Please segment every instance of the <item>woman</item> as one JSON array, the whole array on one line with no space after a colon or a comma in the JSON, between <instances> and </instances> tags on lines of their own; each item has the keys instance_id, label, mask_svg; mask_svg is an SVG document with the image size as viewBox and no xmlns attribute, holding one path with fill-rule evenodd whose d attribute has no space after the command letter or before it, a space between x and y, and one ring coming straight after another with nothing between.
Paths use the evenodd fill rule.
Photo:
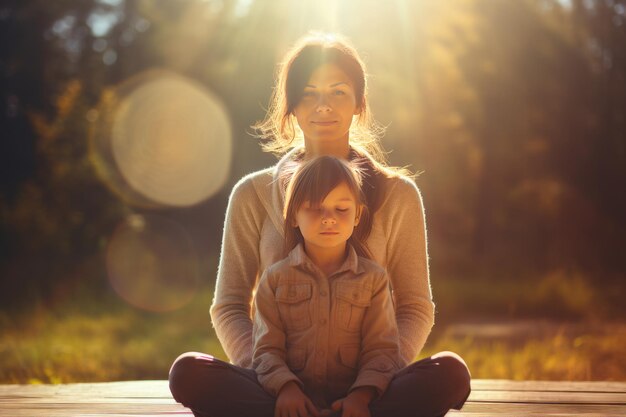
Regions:
<instances>
[{"instance_id":1,"label":"woman","mask_svg":"<svg viewBox=\"0 0 626 417\"><path fill-rule=\"evenodd\" d=\"M258 279L266 268L283 258L283 212L285 184L293 165L319 155L330 155L350 160L366 160L362 167L365 177L364 189L369 215L360 220L371 224L369 236L363 236L375 261L387 269L391 285L399 334L399 343L402 369L394 378L385 394L386 403L393 404L393 398L414 398L415 406L412 415L435 416L443 415L451 408L460 408L469 394L469 371L459 355L446 351L412 364L423 347L434 322L434 305L431 299L423 206L417 186L400 170L386 166L376 134L377 130L368 108L365 68L356 51L344 40L332 35L313 34L302 39L287 55L281 66L269 111L265 120L256 126L266 140L263 149L283 156L276 166L248 175L238 182L232 191L227 209L219 268L211 314L216 333L232 365L200 353L184 353L175 362L170 372L170 387L175 399L193 410L196 416L272 416L273 404L258 383L251 367L253 342L252 337L251 304ZM390 416L399 417L400 410L386 409Z\"/></svg>"}]
</instances>

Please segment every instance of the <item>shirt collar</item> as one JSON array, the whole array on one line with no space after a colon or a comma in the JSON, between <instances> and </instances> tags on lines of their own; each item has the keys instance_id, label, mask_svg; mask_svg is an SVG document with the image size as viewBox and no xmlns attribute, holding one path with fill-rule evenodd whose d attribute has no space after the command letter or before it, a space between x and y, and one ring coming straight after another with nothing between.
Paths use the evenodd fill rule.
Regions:
<instances>
[{"instance_id":1,"label":"shirt collar","mask_svg":"<svg viewBox=\"0 0 626 417\"><path fill-rule=\"evenodd\" d=\"M319 267L310 259L304 250L303 244L299 243L288 255L290 266L301 267L310 271L319 271ZM342 264L331 276L339 274L346 271L350 271L354 274L358 274L364 271L360 264L358 255L352 245L347 244L348 254L346 258Z\"/></svg>"}]
</instances>

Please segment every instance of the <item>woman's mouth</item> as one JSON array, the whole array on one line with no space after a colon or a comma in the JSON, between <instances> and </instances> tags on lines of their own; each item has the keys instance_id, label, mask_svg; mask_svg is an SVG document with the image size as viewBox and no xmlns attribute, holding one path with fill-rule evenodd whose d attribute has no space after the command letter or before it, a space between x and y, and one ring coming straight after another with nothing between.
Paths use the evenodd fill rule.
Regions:
<instances>
[{"instance_id":1,"label":"woman's mouth","mask_svg":"<svg viewBox=\"0 0 626 417\"><path fill-rule=\"evenodd\" d=\"M314 125L323 126L330 126L336 123L336 121L314 121L312 122Z\"/></svg>"}]
</instances>

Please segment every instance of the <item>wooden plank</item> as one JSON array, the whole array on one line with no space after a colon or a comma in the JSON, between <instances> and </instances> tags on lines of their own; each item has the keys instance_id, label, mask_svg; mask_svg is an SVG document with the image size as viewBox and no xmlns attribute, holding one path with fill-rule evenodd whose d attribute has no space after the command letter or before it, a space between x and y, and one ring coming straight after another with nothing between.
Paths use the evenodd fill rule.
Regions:
<instances>
[{"instance_id":1,"label":"wooden plank","mask_svg":"<svg viewBox=\"0 0 626 417\"><path fill-rule=\"evenodd\" d=\"M130 381L118 382L53 385L0 385L0 417L74 417L80 416L103 417L168 416L192 416L192 412L173 401L166 381ZM463 410L450 412L449 417L475 417L490 416L494 417L555 416L563 417L570 416L626 417L626 382L561 382L539 381L473 380L473 390Z\"/></svg>"},{"instance_id":2,"label":"wooden plank","mask_svg":"<svg viewBox=\"0 0 626 417\"><path fill-rule=\"evenodd\" d=\"M107 398L112 397L121 397L171 398L168 382L163 380L154 380L150 381L124 381L118 382L86 383L47 385L0 385L0 396L9 395L18 395L41 396L61 395L94 396Z\"/></svg>"},{"instance_id":3,"label":"wooden plank","mask_svg":"<svg viewBox=\"0 0 626 417\"><path fill-rule=\"evenodd\" d=\"M159 380L151 381L135 381L92 383L62 384L56 385L0 385L0 395L6 395L10 394L19 395L27 392L31 395L96 395L100 397L117 397L121 395L125 397L170 398L170 393L167 381ZM603 392L626 393L626 382L603 382L599 381L588 382L522 381L498 380L472 380L472 391L534 391L557 392Z\"/></svg>"},{"instance_id":4,"label":"wooden plank","mask_svg":"<svg viewBox=\"0 0 626 417\"><path fill-rule=\"evenodd\" d=\"M95 402L90 404L84 403L60 403L50 402L45 404L3 404L0 408L0 415L8 417L17 417L21 412L25 416L35 417L56 415L68 417L91 415L113 415L117 416L121 414L140 415L153 415L157 416L164 415L192 415L191 411L178 404L165 405L153 404L145 404L123 403L116 404Z\"/></svg>"},{"instance_id":5,"label":"wooden plank","mask_svg":"<svg viewBox=\"0 0 626 417\"><path fill-rule=\"evenodd\" d=\"M622 417L626 416L626 407L622 406L593 405L583 404L574 405L562 404L537 404L515 403L477 403L467 402L461 411L452 410L446 415L449 417L477 417L481 416L500 417L523 417L530 416L553 417L551 416L566 417L580 416L589 417Z\"/></svg>"},{"instance_id":6,"label":"wooden plank","mask_svg":"<svg viewBox=\"0 0 626 417\"><path fill-rule=\"evenodd\" d=\"M511 391L542 391L553 392L551 391L564 392L570 391L575 392L617 392L626 393L626 382L600 381L520 381L506 380L484 379L476 379L471 382L473 391L480 390L485 390L494 391L498 390Z\"/></svg>"},{"instance_id":7,"label":"wooden plank","mask_svg":"<svg viewBox=\"0 0 626 417\"><path fill-rule=\"evenodd\" d=\"M525 391L478 391L474 390L470 395L469 400L476 402L492 402L537 403L548 404L552 403L571 404L597 404L620 405L626 405L626 393L582 392L575 392L571 391L565 392Z\"/></svg>"},{"instance_id":8,"label":"wooden plank","mask_svg":"<svg viewBox=\"0 0 626 417\"><path fill-rule=\"evenodd\" d=\"M193 416L190 410L175 402L171 396L167 381L129 381L124 382L89 383L50 385L6 385L0 386L0 417L62 417L95 416L109 417L164 416Z\"/></svg>"}]
</instances>

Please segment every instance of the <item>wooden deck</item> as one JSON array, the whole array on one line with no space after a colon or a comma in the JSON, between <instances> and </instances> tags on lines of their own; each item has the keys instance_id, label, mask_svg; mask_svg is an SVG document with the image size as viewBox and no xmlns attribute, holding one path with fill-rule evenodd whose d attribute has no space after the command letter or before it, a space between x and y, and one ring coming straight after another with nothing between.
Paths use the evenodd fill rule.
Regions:
<instances>
[{"instance_id":1,"label":"wooden deck","mask_svg":"<svg viewBox=\"0 0 626 417\"><path fill-rule=\"evenodd\" d=\"M77 416L104 417L168 416L192 416L191 412L174 401L169 393L167 381L132 381L121 382L54 385L0 385L0 417L73 417ZM536 416L603 416L626 416L626 382L546 382L491 380L474 380L472 384L473 390L463 410L459 412L451 411L447 416L454 417L504 416L511 417Z\"/></svg>"}]
</instances>

